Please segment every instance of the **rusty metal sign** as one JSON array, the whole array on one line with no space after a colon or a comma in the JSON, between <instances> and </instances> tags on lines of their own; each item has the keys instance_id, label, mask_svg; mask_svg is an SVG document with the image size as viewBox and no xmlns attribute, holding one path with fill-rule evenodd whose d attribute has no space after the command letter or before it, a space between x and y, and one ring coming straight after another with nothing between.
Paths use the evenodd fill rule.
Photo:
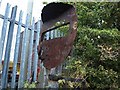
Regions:
<instances>
[{"instance_id":1,"label":"rusty metal sign","mask_svg":"<svg viewBox=\"0 0 120 90\"><path fill-rule=\"evenodd\" d=\"M42 29L40 33L41 37L39 45L38 53L39 57L43 63L44 66L48 69L49 69L53 68L57 66L65 60L65 59L69 54L72 48L74 40L75 40L77 29L77 17L75 9L72 5L61 3L51 3L47 5L43 8L41 16L42 18L43 26L42 24ZM66 36L56 38L48 40L44 40L44 36L46 32L48 32L52 30L54 30L58 27L60 27L64 25L66 25L69 24L69 28L68 33ZM56 22L58 22L59 21L64 21L64 24L55 27Z\"/></svg>"}]
</instances>

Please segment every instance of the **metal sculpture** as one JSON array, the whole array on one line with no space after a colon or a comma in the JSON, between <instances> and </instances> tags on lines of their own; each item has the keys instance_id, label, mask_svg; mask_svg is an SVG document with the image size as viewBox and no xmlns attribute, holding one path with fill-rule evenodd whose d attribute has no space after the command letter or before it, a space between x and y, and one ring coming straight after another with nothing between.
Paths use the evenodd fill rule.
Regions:
<instances>
[{"instance_id":1,"label":"metal sculpture","mask_svg":"<svg viewBox=\"0 0 120 90\"><path fill-rule=\"evenodd\" d=\"M67 4L63 3L51 3L47 5L43 8L42 13L41 15L43 24L42 27L40 34L41 35L41 39L40 39L38 52L39 58L43 63L44 66L48 69L50 69L57 66L65 60L65 59L69 54L72 48L74 40L75 40L77 29L77 17L75 9L72 5ZM54 30L59 27L63 26L64 25L69 25L69 27L68 34L65 36L52 39L48 40L44 40L45 33L49 32L50 31ZM64 24L60 25L55 27L56 22L62 22L60 21L64 21Z\"/></svg>"}]
</instances>

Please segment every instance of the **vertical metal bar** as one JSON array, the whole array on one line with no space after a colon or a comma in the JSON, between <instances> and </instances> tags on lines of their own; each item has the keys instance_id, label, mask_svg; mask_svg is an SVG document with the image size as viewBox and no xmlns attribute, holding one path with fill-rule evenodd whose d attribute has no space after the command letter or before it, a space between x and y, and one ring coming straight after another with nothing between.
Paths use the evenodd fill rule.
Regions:
<instances>
[{"instance_id":1,"label":"vertical metal bar","mask_svg":"<svg viewBox=\"0 0 120 90\"><path fill-rule=\"evenodd\" d=\"M40 73L39 78L38 78L40 83L39 86L40 88L44 88L44 81L45 83L44 78L44 71L45 73L43 63L41 61L40 66Z\"/></svg>"},{"instance_id":2,"label":"vertical metal bar","mask_svg":"<svg viewBox=\"0 0 120 90\"><path fill-rule=\"evenodd\" d=\"M24 83L24 76L25 64L26 50L26 44L27 38L26 38L28 34L27 31L28 31L29 23L29 19L30 19L28 14L27 13L26 20L26 26L24 32L22 44L22 51L21 56L20 69L20 73L18 85L18 88L22 88Z\"/></svg>"},{"instance_id":3,"label":"vertical metal bar","mask_svg":"<svg viewBox=\"0 0 120 90\"><path fill-rule=\"evenodd\" d=\"M34 55L34 61L33 59L34 63L33 65L35 66L33 66L34 68L33 67L34 71L33 69L34 75L34 76L33 80L36 81L37 72L38 60L37 45L38 47L40 36L39 38L41 27L41 23L42 22L38 21L37 26L37 33L35 45L35 49L34 47L35 51L34 49L35 55L34 53L35 57Z\"/></svg>"},{"instance_id":4,"label":"vertical metal bar","mask_svg":"<svg viewBox=\"0 0 120 90\"><path fill-rule=\"evenodd\" d=\"M43 89L46 85L47 87L47 69L43 66L44 71L43 75L44 73L44 77L43 80L44 78L43 83Z\"/></svg>"},{"instance_id":5,"label":"vertical metal bar","mask_svg":"<svg viewBox=\"0 0 120 90\"><path fill-rule=\"evenodd\" d=\"M33 45L34 33L35 26L34 28L35 21L33 17L32 26L31 32L30 35L31 33L30 38L30 43L29 50L28 63L28 67L27 80L29 80L31 76L31 69L32 57Z\"/></svg>"},{"instance_id":6,"label":"vertical metal bar","mask_svg":"<svg viewBox=\"0 0 120 90\"><path fill-rule=\"evenodd\" d=\"M40 88L44 88L46 84L47 87L47 74L46 69L43 65L43 62L40 62L40 73L39 78L38 78L40 82L39 86ZM47 32L46 35L46 40L49 40L50 37L49 36L50 34L49 33L51 32Z\"/></svg>"},{"instance_id":7,"label":"vertical metal bar","mask_svg":"<svg viewBox=\"0 0 120 90\"><path fill-rule=\"evenodd\" d=\"M53 30L53 38L55 38L55 30Z\"/></svg>"},{"instance_id":8,"label":"vertical metal bar","mask_svg":"<svg viewBox=\"0 0 120 90\"><path fill-rule=\"evenodd\" d=\"M47 38L47 32L44 36L44 40L48 39Z\"/></svg>"},{"instance_id":9,"label":"vertical metal bar","mask_svg":"<svg viewBox=\"0 0 120 90\"><path fill-rule=\"evenodd\" d=\"M10 57L10 53L12 42L13 33L14 29L15 21L17 9L17 6L13 7L12 10L11 17L12 21L10 23L9 28L7 42L6 49L4 58L4 62L2 76L2 88L6 88L7 86L7 78L6 78L8 74L9 62Z\"/></svg>"},{"instance_id":10,"label":"vertical metal bar","mask_svg":"<svg viewBox=\"0 0 120 90\"><path fill-rule=\"evenodd\" d=\"M49 40L49 32L47 32L46 35L47 38L45 39Z\"/></svg>"},{"instance_id":11,"label":"vertical metal bar","mask_svg":"<svg viewBox=\"0 0 120 90\"><path fill-rule=\"evenodd\" d=\"M33 9L34 0L28 0L27 5L27 14L29 14L30 19L29 20L29 24L31 24L32 20L31 21L32 17L33 11L32 13Z\"/></svg>"},{"instance_id":12,"label":"vertical metal bar","mask_svg":"<svg viewBox=\"0 0 120 90\"><path fill-rule=\"evenodd\" d=\"M60 38L62 36L62 32L60 30Z\"/></svg>"},{"instance_id":13,"label":"vertical metal bar","mask_svg":"<svg viewBox=\"0 0 120 90\"><path fill-rule=\"evenodd\" d=\"M55 30L55 38L57 38L57 31L59 30Z\"/></svg>"},{"instance_id":14,"label":"vertical metal bar","mask_svg":"<svg viewBox=\"0 0 120 90\"><path fill-rule=\"evenodd\" d=\"M62 33L61 31L61 37L65 36L64 35L63 31Z\"/></svg>"},{"instance_id":15,"label":"vertical metal bar","mask_svg":"<svg viewBox=\"0 0 120 90\"><path fill-rule=\"evenodd\" d=\"M60 37L60 30L58 30L57 33L58 37Z\"/></svg>"},{"instance_id":16,"label":"vertical metal bar","mask_svg":"<svg viewBox=\"0 0 120 90\"><path fill-rule=\"evenodd\" d=\"M18 59L19 51L20 37L20 33L21 29L22 21L23 12L21 10L20 12L19 19L17 31L16 37L16 41L14 53L14 59L13 68L12 77L11 88L15 88L16 77L16 73L17 69L16 71Z\"/></svg>"},{"instance_id":17,"label":"vertical metal bar","mask_svg":"<svg viewBox=\"0 0 120 90\"><path fill-rule=\"evenodd\" d=\"M51 31L49 31L49 39L47 40L51 39Z\"/></svg>"},{"instance_id":18,"label":"vertical metal bar","mask_svg":"<svg viewBox=\"0 0 120 90\"><path fill-rule=\"evenodd\" d=\"M26 48L26 54L25 61L26 59L25 63L25 67L24 74L25 72L24 76L24 79L27 80L27 72L28 60L29 56L28 58L29 54L29 49L30 43L30 39L31 35L30 37L31 30L29 30L27 31L27 35L26 39L27 37ZM28 14L30 19L29 19L28 23L29 21L29 27L31 25L32 19L32 15L33 11L32 13L33 9L33 6L34 0L27 0L28 4L27 2L27 14Z\"/></svg>"},{"instance_id":19,"label":"vertical metal bar","mask_svg":"<svg viewBox=\"0 0 120 90\"><path fill-rule=\"evenodd\" d=\"M50 36L52 40L53 38L53 29L51 32L51 36Z\"/></svg>"},{"instance_id":20,"label":"vertical metal bar","mask_svg":"<svg viewBox=\"0 0 120 90\"><path fill-rule=\"evenodd\" d=\"M4 20L3 23L1 35L0 40L0 67L2 64L2 59L4 46L5 38L7 29L6 31L8 23L8 17L10 9L10 4L7 3L5 14Z\"/></svg>"},{"instance_id":21,"label":"vertical metal bar","mask_svg":"<svg viewBox=\"0 0 120 90\"><path fill-rule=\"evenodd\" d=\"M56 68L57 70L57 75L61 75L62 73L62 64L61 64Z\"/></svg>"}]
</instances>

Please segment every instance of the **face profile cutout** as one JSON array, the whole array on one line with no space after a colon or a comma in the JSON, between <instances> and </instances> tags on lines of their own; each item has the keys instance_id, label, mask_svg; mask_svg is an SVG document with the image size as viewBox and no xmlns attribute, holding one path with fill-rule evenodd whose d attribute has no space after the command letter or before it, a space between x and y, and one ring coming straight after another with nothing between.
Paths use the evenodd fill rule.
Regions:
<instances>
[{"instance_id":1,"label":"face profile cutout","mask_svg":"<svg viewBox=\"0 0 120 90\"><path fill-rule=\"evenodd\" d=\"M75 9L72 5L67 4L63 3L51 3L49 4L48 4L43 8L41 16L43 22L40 34L41 36L39 44L39 48L40 48L38 52L39 58L43 63L44 66L48 69L54 68L55 67L62 63L69 54L71 50L76 36L77 28L77 17ZM56 30L57 30L65 32L63 36L59 37L57 37L47 40L45 40L45 36L47 32L55 31ZM67 31L66 32L63 30L67 29Z\"/></svg>"}]
</instances>

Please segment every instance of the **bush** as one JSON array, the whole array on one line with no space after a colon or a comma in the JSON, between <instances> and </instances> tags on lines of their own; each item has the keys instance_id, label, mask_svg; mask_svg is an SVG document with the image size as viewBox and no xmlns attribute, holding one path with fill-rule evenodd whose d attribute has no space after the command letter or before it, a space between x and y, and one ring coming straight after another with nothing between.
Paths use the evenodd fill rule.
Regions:
<instances>
[{"instance_id":1,"label":"bush","mask_svg":"<svg viewBox=\"0 0 120 90\"><path fill-rule=\"evenodd\" d=\"M63 73L64 75L68 75L69 72L69 76L76 78L78 77L81 78L86 78L86 83L87 87L96 88L117 88L119 87L119 83L118 81L120 72L119 68L120 62L120 33L117 29L107 30L102 30L87 28L83 27L79 27L78 30L76 41L75 40L74 47L73 56L71 57L67 63L66 69L67 69L66 73Z\"/></svg>"}]
</instances>

